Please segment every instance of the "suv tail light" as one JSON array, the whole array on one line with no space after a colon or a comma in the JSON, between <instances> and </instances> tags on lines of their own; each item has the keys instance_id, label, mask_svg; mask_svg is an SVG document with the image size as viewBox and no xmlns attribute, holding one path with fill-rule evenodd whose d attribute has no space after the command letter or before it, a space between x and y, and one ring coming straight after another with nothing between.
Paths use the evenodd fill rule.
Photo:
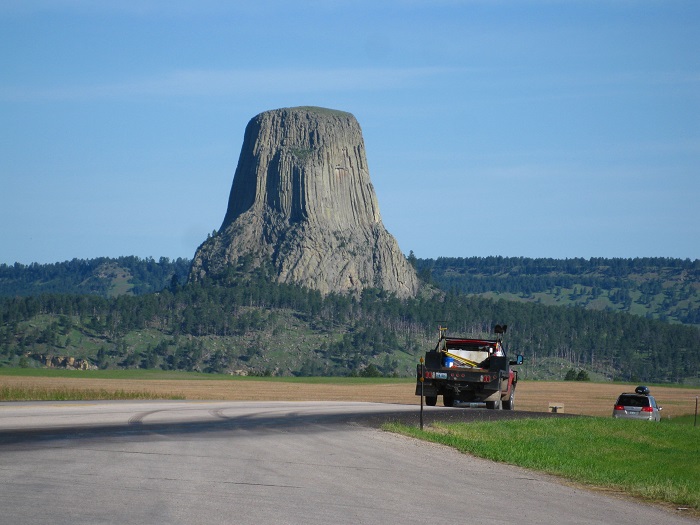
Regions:
<instances>
[{"instance_id":1,"label":"suv tail light","mask_svg":"<svg viewBox=\"0 0 700 525\"><path fill-rule=\"evenodd\" d=\"M642 407L641 411L644 412L653 412L653 408L650 406L645 406L647 407Z\"/></svg>"}]
</instances>

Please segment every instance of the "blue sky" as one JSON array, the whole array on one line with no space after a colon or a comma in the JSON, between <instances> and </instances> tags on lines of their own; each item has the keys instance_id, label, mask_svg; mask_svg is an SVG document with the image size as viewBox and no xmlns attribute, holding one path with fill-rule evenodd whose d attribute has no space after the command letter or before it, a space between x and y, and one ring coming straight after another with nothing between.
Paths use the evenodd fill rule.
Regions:
<instances>
[{"instance_id":1,"label":"blue sky","mask_svg":"<svg viewBox=\"0 0 700 525\"><path fill-rule=\"evenodd\" d=\"M262 111L304 104L351 111L362 126L370 172L386 228L396 237L403 252L425 258L492 255L565 258L661 256L700 259L700 2L665 0L525 0L267 1L246 2L155 0L4 0L0 5L0 263L46 263L103 256L192 257L198 245L222 223L247 121Z\"/></svg>"}]
</instances>

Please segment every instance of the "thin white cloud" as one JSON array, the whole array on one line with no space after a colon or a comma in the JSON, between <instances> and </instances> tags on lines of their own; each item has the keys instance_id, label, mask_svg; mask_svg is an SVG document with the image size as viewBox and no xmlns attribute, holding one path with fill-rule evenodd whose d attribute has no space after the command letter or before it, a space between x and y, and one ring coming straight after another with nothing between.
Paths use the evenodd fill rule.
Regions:
<instances>
[{"instance_id":1,"label":"thin white cloud","mask_svg":"<svg viewBox=\"0 0 700 525\"><path fill-rule=\"evenodd\" d=\"M252 2L220 0L133 0L5 0L0 5L0 14L29 15L38 13L67 12L90 14L118 14L137 17L146 16L192 16L225 13L256 14L297 12L301 9L306 11L329 12L347 8L415 9L435 8L441 6L454 7L467 6L473 4L510 4L516 0L385 0L379 4L372 0L306 0L302 6L287 0L259 0ZM536 4L558 0L529 0Z\"/></svg>"},{"instance_id":2,"label":"thin white cloud","mask_svg":"<svg viewBox=\"0 0 700 525\"><path fill-rule=\"evenodd\" d=\"M175 71L152 77L98 84L85 84L35 88L23 86L0 86L0 99L7 101L56 100L121 98L152 96L223 96L250 93L305 93L385 90L419 84L425 79L455 72L453 68L421 67L415 68L361 68L315 69L291 68L251 70L210 70L196 69Z\"/></svg>"},{"instance_id":3,"label":"thin white cloud","mask_svg":"<svg viewBox=\"0 0 700 525\"><path fill-rule=\"evenodd\" d=\"M50 13L54 12L98 14L102 13L111 14L119 14L135 16L156 15L180 15L203 14L226 11L244 11L245 2L227 2L223 0L199 0L195 2L188 0L46 0L4 0L0 5L0 14L29 15L39 13Z\"/></svg>"}]
</instances>

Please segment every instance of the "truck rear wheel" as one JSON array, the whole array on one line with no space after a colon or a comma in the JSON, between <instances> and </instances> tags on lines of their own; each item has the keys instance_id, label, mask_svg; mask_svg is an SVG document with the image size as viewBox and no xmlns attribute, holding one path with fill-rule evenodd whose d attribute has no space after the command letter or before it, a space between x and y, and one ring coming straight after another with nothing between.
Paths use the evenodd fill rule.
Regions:
<instances>
[{"instance_id":1,"label":"truck rear wheel","mask_svg":"<svg viewBox=\"0 0 700 525\"><path fill-rule=\"evenodd\" d=\"M436 406L437 402L437 396L425 396L425 402L427 406Z\"/></svg>"},{"instance_id":2,"label":"truck rear wheel","mask_svg":"<svg viewBox=\"0 0 700 525\"><path fill-rule=\"evenodd\" d=\"M454 405L454 397L451 395L443 395L443 405L446 407L453 407Z\"/></svg>"},{"instance_id":3,"label":"truck rear wheel","mask_svg":"<svg viewBox=\"0 0 700 525\"><path fill-rule=\"evenodd\" d=\"M515 405L514 403L515 391L515 387L513 386L509 397L508 400L504 401L503 404L503 408L506 410L514 410Z\"/></svg>"}]
</instances>

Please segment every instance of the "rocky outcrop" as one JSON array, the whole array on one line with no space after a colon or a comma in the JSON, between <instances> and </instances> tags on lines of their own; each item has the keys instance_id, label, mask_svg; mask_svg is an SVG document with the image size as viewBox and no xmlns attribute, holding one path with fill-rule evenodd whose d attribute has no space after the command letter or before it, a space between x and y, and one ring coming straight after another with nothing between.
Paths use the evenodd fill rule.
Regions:
<instances>
[{"instance_id":1,"label":"rocky outcrop","mask_svg":"<svg viewBox=\"0 0 700 525\"><path fill-rule=\"evenodd\" d=\"M245 256L255 264L271 263L277 273L279 282L299 284L323 292L358 292L367 287L380 288L404 297L414 296L418 289L418 280L414 270L403 256L395 239L383 227L375 192L370 179L361 129L354 116L345 112L313 107L299 107L267 111L256 116L248 124L230 195L227 212L219 231L199 247L193 260L190 279L195 281L209 275L216 276Z\"/></svg>"},{"instance_id":2,"label":"rocky outcrop","mask_svg":"<svg viewBox=\"0 0 700 525\"><path fill-rule=\"evenodd\" d=\"M24 355L37 361L44 366L50 368L56 368L80 370L96 370L97 366L91 364L88 360L69 356L60 356L32 353L28 353Z\"/></svg>"}]
</instances>

